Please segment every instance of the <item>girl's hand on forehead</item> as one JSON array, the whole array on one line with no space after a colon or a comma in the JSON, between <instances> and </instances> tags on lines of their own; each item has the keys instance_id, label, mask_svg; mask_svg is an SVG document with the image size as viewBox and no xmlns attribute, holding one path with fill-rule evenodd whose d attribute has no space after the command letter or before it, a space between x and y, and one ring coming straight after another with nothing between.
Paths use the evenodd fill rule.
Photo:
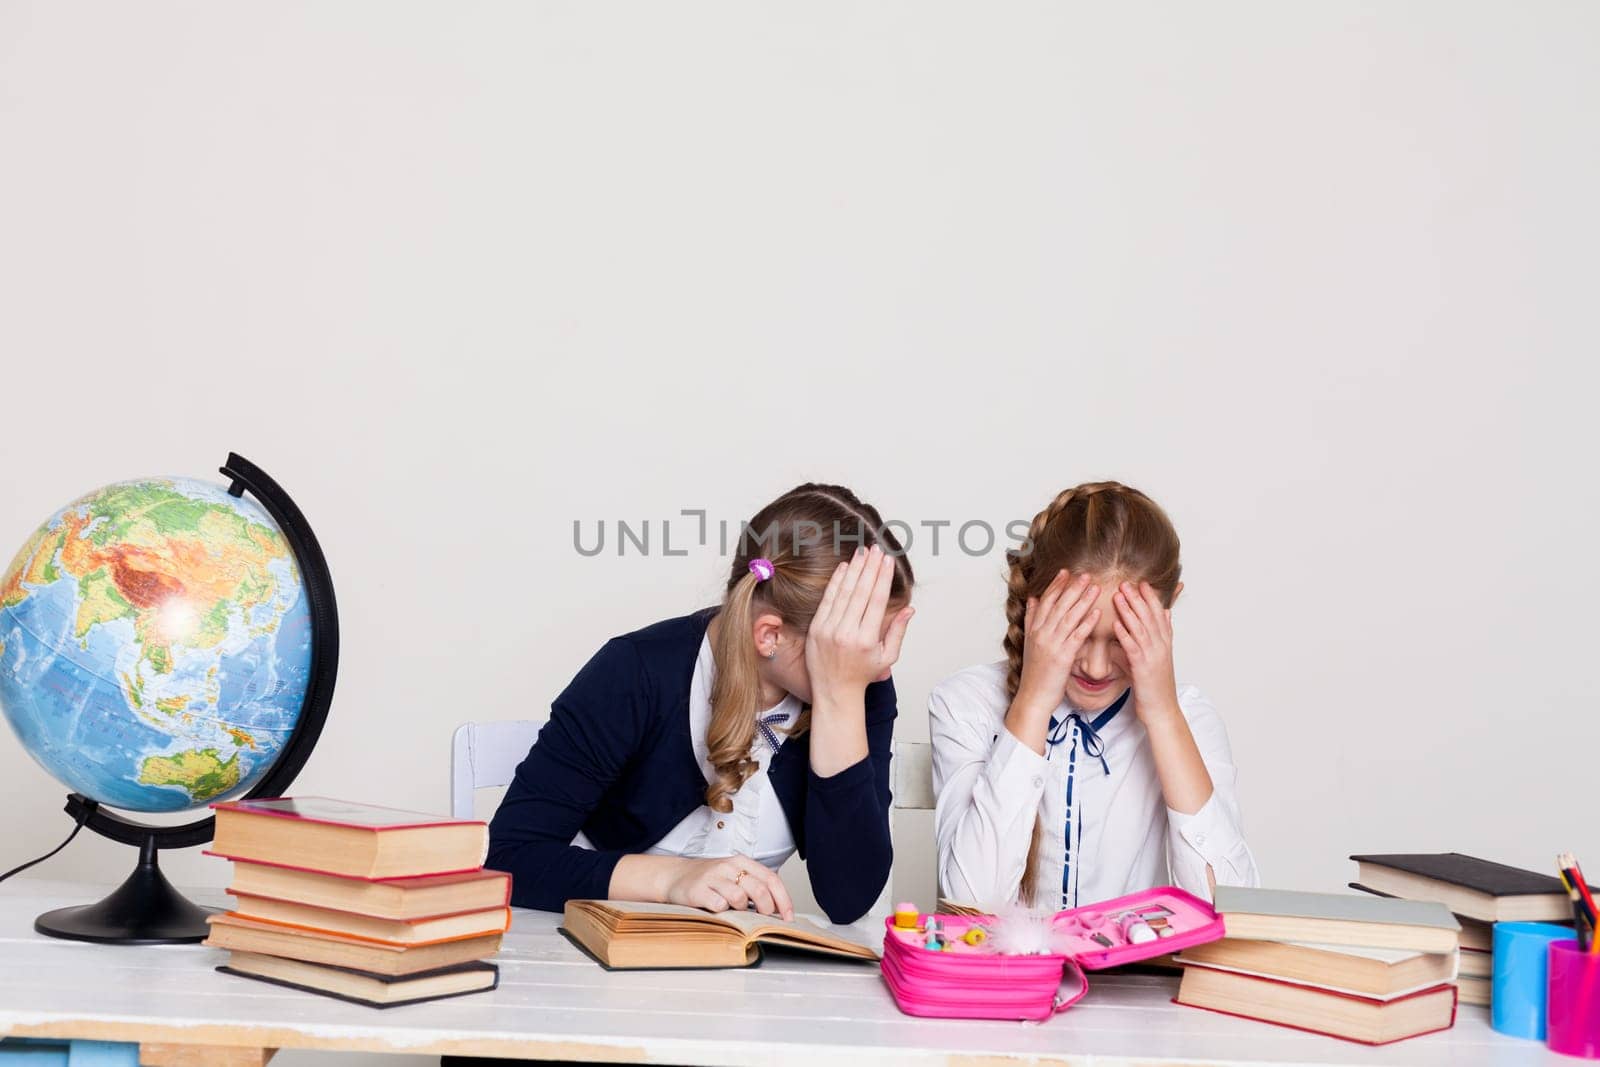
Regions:
<instances>
[{"instance_id":1,"label":"girl's hand on forehead","mask_svg":"<svg viewBox=\"0 0 1600 1067\"><path fill-rule=\"evenodd\" d=\"M1164 606L1153 587L1146 582L1135 584L1124 581L1112 598L1116 614L1114 630L1129 664L1136 705L1141 715L1157 708L1176 708L1177 700L1172 651L1173 635L1170 609Z\"/></svg>"},{"instance_id":2,"label":"girl's hand on forehead","mask_svg":"<svg viewBox=\"0 0 1600 1067\"><path fill-rule=\"evenodd\" d=\"M806 636L806 662L814 693L864 693L865 686L883 675L896 663L913 610L909 605L896 612L885 629L884 623L896 568L895 560L876 545L867 551L858 550L849 562L842 562L835 568Z\"/></svg>"},{"instance_id":3,"label":"girl's hand on forehead","mask_svg":"<svg viewBox=\"0 0 1600 1067\"><path fill-rule=\"evenodd\" d=\"M1082 644L1092 633L1101 615L1097 603L1100 590L1085 573L1074 578L1063 568L1039 597L1031 597L1026 601L1024 624L1025 633L1022 672L1017 695L1047 714L1059 706Z\"/></svg>"}]
</instances>

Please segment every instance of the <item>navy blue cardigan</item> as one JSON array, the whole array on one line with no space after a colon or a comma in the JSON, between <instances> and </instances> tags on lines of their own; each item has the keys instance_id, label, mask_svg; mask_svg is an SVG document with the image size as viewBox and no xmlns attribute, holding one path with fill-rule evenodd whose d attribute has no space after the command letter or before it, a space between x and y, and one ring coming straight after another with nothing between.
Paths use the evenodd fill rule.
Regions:
<instances>
[{"instance_id":1,"label":"navy blue cardigan","mask_svg":"<svg viewBox=\"0 0 1600 1067\"><path fill-rule=\"evenodd\" d=\"M606 899L613 870L623 855L645 851L704 802L707 783L690 738L688 700L696 658L714 609L658 623L607 642L554 701L551 714L491 821L488 866L512 873L514 905L560 911L568 899ZM820 777L809 768L809 730L787 740L772 758L767 774L809 873L816 901L834 922L853 922L866 913L887 881L891 867L889 770L896 699L892 679L868 685L865 696L869 756L832 776ZM580 829L595 847L591 850L570 844Z\"/></svg>"}]
</instances>

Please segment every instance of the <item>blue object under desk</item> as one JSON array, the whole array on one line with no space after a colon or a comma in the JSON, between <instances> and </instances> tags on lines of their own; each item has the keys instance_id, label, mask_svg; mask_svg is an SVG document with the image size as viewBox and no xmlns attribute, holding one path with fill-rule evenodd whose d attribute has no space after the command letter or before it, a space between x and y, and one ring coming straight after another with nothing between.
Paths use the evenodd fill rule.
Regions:
<instances>
[{"instance_id":1,"label":"blue object under desk","mask_svg":"<svg viewBox=\"0 0 1600 1067\"><path fill-rule=\"evenodd\" d=\"M139 1046L135 1043L124 1043L97 1041L23 1038L0 1038L0 1067L139 1067Z\"/></svg>"}]
</instances>

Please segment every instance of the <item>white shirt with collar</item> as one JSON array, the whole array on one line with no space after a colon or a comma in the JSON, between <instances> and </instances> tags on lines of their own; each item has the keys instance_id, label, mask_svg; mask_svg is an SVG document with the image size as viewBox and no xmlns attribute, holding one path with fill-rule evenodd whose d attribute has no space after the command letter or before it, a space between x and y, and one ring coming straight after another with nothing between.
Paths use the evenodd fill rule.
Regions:
<instances>
[{"instance_id":1,"label":"white shirt with collar","mask_svg":"<svg viewBox=\"0 0 1600 1067\"><path fill-rule=\"evenodd\" d=\"M795 850L795 842L784 811L772 791L767 769L775 751L771 739L781 744L787 728L801 711L800 701L790 693L777 705L762 712L756 717L767 724L772 734L758 728L751 756L759 767L732 796L733 812L720 813L705 805L688 815L646 852L646 854L706 858L745 854L776 871ZM716 775L709 758L708 734L711 718L710 696L716 668L708 635L702 639L691 681L689 700L689 728L695 754L709 785Z\"/></svg>"},{"instance_id":2,"label":"white shirt with collar","mask_svg":"<svg viewBox=\"0 0 1600 1067\"><path fill-rule=\"evenodd\" d=\"M1040 903L1068 909L1171 883L1209 901L1208 865L1218 885L1258 885L1260 873L1242 835L1235 789L1237 775L1224 726L1214 707L1192 685L1178 687L1179 704L1213 783L1212 795L1196 814L1179 813L1165 804L1147 734L1130 697L1116 714L1077 712L1064 701L1054 715L1053 743L1042 756L1012 736L1003 721L1010 702L1005 689L1006 662L970 667L942 681L929 696L939 873L944 896L994 910L1016 900L1036 820L1042 825L1038 881Z\"/></svg>"}]
</instances>

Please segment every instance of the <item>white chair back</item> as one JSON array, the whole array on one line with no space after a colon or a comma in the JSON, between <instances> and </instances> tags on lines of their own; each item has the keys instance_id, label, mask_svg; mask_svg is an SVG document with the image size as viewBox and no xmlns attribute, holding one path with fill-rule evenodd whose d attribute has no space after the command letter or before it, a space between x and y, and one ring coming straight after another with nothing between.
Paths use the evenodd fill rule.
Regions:
<instances>
[{"instance_id":1,"label":"white chair back","mask_svg":"<svg viewBox=\"0 0 1600 1067\"><path fill-rule=\"evenodd\" d=\"M893 805L895 809L916 810L933 810L936 802L932 781L932 745L925 742L895 742L894 747L894 759L892 765Z\"/></svg>"},{"instance_id":2,"label":"white chair back","mask_svg":"<svg viewBox=\"0 0 1600 1067\"><path fill-rule=\"evenodd\" d=\"M527 754L536 739L542 723L530 720L466 723L455 731L452 742L451 785L451 814L453 818L474 819L474 797L478 789L506 786L511 783L517 766Z\"/></svg>"}]
</instances>

